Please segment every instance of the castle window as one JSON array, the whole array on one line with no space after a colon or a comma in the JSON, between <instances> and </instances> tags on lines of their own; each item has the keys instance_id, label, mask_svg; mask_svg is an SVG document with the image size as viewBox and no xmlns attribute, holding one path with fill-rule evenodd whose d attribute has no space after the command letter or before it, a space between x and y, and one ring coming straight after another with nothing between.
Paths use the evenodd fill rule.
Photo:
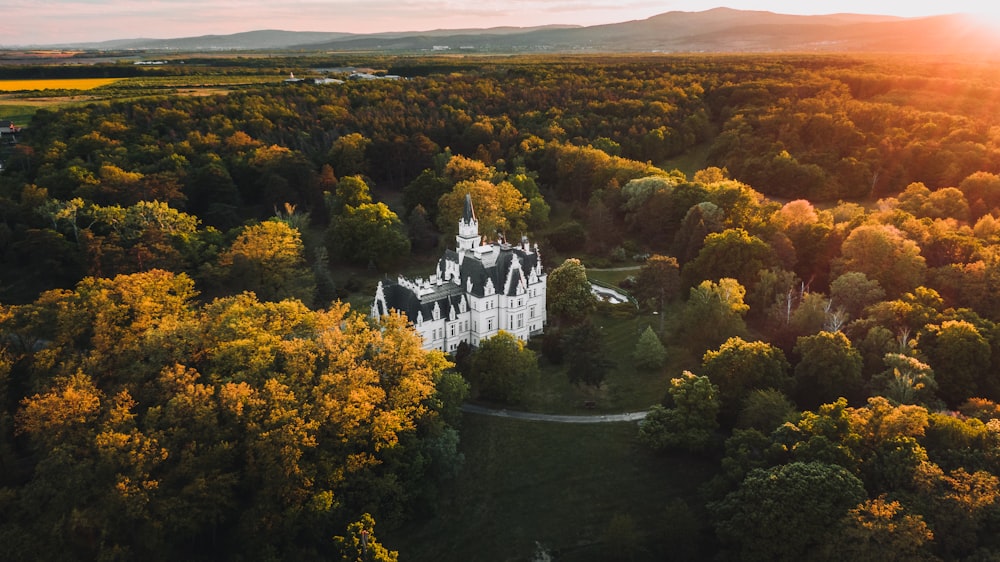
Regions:
<instances>
[{"instance_id":1,"label":"castle window","mask_svg":"<svg viewBox=\"0 0 1000 562\"><path fill-rule=\"evenodd\" d=\"M517 328L519 329L523 328L524 324L524 314L522 313L517 315Z\"/></svg>"},{"instance_id":2,"label":"castle window","mask_svg":"<svg viewBox=\"0 0 1000 562\"><path fill-rule=\"evenodd\" d=\"M536 311L536 308L533 304L529 309L529 317L534 319Z\"/></svg>"},{"instance_id":3,"label":"castle window","mask_svg":"<svg viewBox=\"0 0 1000 562\"><path fill-rule=\"evenodd\" d=\"M489 332L493 330L493 319L491 318L489 319L488 320L488 324L487 331Z\"/></svg>"}]
</instances>

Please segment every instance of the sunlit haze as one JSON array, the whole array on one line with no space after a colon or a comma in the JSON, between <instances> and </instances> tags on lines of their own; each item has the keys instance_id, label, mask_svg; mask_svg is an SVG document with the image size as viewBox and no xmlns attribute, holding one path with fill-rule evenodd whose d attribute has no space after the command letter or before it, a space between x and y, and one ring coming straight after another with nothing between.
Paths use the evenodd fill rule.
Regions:
<instances>
[{"instance_id":1,"label":"sunlit haze","mask_svg":"<svg viewBox=\"0 0 1000 562\"><path fill-rule=\"evenodd\" d=\"M171 38L233 33L263 29L363 33L508 26L526 27L553 24L591 25L641 19L669 11L703 11L721 5L711 0L652 1L648 0L364 0L229 0L211 1L187 0L5 0L3 8L5 29L0 41L3 46L38 45L131 38ZM980 1L966 0L936 3L904 1L879 2L863 1L833 1L745 0L727 2L726 7L745 10L762 10L790 14L860 13L916 17L949 13L979 13L993 10L1000 17L1000 8Z\"/></svg>"}]
</instances>

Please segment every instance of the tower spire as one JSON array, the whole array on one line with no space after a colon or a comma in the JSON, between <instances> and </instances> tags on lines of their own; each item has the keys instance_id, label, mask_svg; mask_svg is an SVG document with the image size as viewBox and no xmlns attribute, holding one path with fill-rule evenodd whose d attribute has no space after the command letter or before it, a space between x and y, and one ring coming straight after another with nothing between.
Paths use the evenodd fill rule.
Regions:
<instances>
[{"instance_id":1,"label":"tower spire","mask_svg":"<svg viewBox=\"0 0 1000 562\"><path fill-rule=\"evenodd\" d=\"M456 237L456 245L458 250L471 250L481 244L481 238L479 234L479 227L471 198L471 194L466 194L464 206L463 215L459 222L458 234Z\"/></svg>"},{"instance_id":2,"label":"tower spire","mask_svg":"<svg viewBox=\"0 0 1000 562\"><path fill-rule=\"evenodd\" d=\"M472 203L471 194L467 193L465 197L464 204L464 208L462 220L463 222L470 223L474 221L478 222L475 215L474 208Z\"/></svg>"}]
</instances>

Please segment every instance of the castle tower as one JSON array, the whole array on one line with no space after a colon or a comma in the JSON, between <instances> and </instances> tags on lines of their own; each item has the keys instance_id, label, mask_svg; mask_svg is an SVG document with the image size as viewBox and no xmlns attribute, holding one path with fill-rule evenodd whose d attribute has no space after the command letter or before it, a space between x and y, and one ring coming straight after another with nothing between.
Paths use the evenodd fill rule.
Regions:
<instances>
[{"instance_id":1,"label":"castle tower","mask_svg":"<svg viewBox=\"0 0 1000 562\"><path fill-rule=\"evenodd\" d=\"M476 218L470 194L466 194L463 215L459 222L459 230L456 239L456 246L459 251L464 250L471 250L480 245L481 245L481 237L479 233L479 227L477 218Z\"/></svg>"}]
</instances>

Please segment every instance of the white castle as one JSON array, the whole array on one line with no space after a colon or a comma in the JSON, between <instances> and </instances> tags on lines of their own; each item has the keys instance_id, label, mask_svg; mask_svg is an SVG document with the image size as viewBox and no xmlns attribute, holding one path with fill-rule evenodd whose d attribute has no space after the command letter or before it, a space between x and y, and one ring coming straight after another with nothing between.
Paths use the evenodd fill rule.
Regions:
<instances>
[{"instance_id":1,"label":"white castle","mask_svg":"<svg viewBox=\"0 0 1000 562\"><path fill-rule=\"evenodd\" d=\"M405 314L423 338L423 348L454 352L462 341L477 347L481 340L504 330L523 340L542 332L546 323L546 275L543 271L537 244L532 246L525 237L517 246L501 242L483 244L470 195L466 195L464 211L456 238L456 251L448 250L438 262L436 273L428 279L409 280L401 276L395 281L379 282L370 314L376 321L393 309Z\"/></svg>"}]
</instances>

